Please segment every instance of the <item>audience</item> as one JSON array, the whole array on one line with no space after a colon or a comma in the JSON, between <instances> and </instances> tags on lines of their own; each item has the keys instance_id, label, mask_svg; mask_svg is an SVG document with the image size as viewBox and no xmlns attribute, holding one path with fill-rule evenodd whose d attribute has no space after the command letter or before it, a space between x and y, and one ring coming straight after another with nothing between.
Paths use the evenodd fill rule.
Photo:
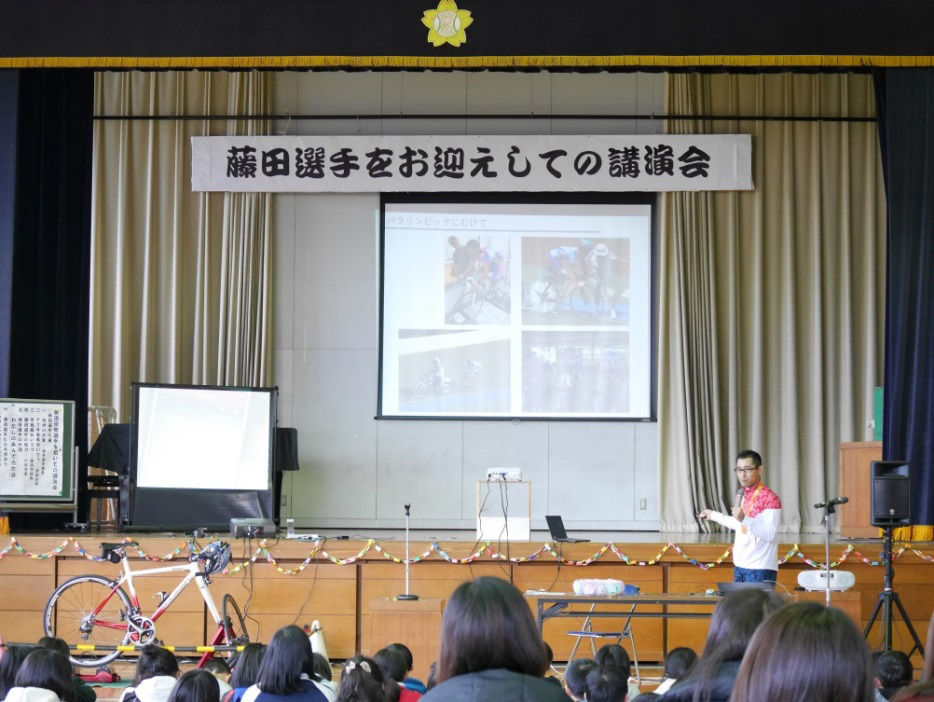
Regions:
<instances>
[{"instance_id":1,"label":"audience","mask_svg":"<svg viewBox=\"0 0 934 702\"><path fill-rule=\"evenodd\" d=\"M903 651L890 651L881 653L875 660L875 675L881 686L880 692L887 700L891 699L898 690L911 684L913 677L913 667L908 656Z\"/></svg>"},{"instance_id":2,"label":"audience","mask_svg":"<svg viewBox=\"0 0 934 702\"><path fill-rule=\"evenodd\" d=\"M814 602L800 602L782 607L766 619L753 636L737 676L732 698L733 702L782 702L799 700L810 702L834 702L840 700L851 702L873 702L875 687L870 655L862 635L848 616L840 610Z\"/></svg>"},{"instance_id":3,"label":"audience","mask_svg":"<svg viewBox=\"0 0 934 702\"><path fill-rule=\"evenodd\" d=\"M202 669L192 669L180 676L169 697L168 702L219 702L219 689L216 676L208 670Z\"/></svg>"},{"instance_id":4,"label":"audience","mask_svg":"<svg viewBox=\"0 0 934 702\"><path fill-rule=\"evenodd\" d=\"M708 635L703 652L688 675L669 689L664 695L665 699L680 702L726 702L730 697L743 655L757 627L765 618L784 604L784 600L773 591L757 589L741 589L727 593L712 614Z\"/></svg>"},{"instance_id":5,"label":"audience","mask_svg":"<svg viewBox=\"0 0 934 702\"><path fill-rule=\"evenodd\" d=\"M120 702L167 702L179 675L179 669L177 659L169 650L153 645L147 645L140 650L135 674L131 686L126 689L120 698Z\"/></svg>"},{"instance_id":6,"label":"audience","mask_svg":"<svg viewBox=\"0 0 934 702\"><path fill-rule=\"evenodd\" d=\"M587 676L596 666L595 660L587 659L576 659L569 663L565 670L564 679L564 686L566 692L572 700L579 701L585 700L587 691Z\"/></svg>"},{"instance_id":7,"label":"audience","mask_svg":"<svg viewBox=\"0 0 934 702\"><path fill-rule=\"evenodd\" d=\"M8 691L5 697L6 702L75 702L75 689L73 679L74 674L68 657L56 651L44 648L35 648L23 660L16 673L13 688Z\"/></svg>"},{"instance_id":8,"label":"audience","mask_svg":"<svg viewBox=\"0 0 934 702\"><path fill-rule=\"evenodd\" d=\"M510 582L494 577L481 577L456 587L442 615L441 644L437 685L424 696L424 702L479 702L483 700L508 700L518 702L565 702L569 699L560 687L546 682L542 677L547 664L544 644L523 595Z\"/></svg>"},{"instance_id":9,"label":"audience","mask_svg":"<svg viewBox=\"0 0 934 702\"><path fill-rule=\"evenodd\" d=\"M654 692L658 695L662 695L679 680L683 678L690 672L698 657L696 653L693 649L686 647L677 647L668 653L664 661L664 679Z\"/></svg>"},{"instance_id":10,"label":"audience","mask_svg":"<svg viewBox=\"0 0 934 702\"><path fill-rule=\"evenodd\" d=\"M425 683L426 691L431 689L436 686L437 682L437 677L438 661L434 660L430 665L427 679Z\"/></svg>"},{"instance_id":11,"label":"audience","mask_svg":"<svg viewBox=\"0 0 934 702\"><path fill-rule=\"evenodd\" d=\"M82 680L78 674L73 670L73 680L75 688L75 696L76 702L95 702L96 698L96 694L94 690ZM70 657L70 647L63 639L45 636L39 639L37 643L38 647L56 651L68 658Z\"/></svg>"},{"instance_id":12,"label":"audience","mask_svg":"<svg viewBox=\"0 0 934 702\"><path fill-rule=\"evenodd\" d=\"M588 674L586 680L587 690L585 699L589 702L626 702L629 696L629 679L628 671L613 663L597 664Z\"/></svg>"},{"instance_id":13,"label":"audience","mask_svg":"<svg viewBox=\"0 0 934 702\"><path fill-rule=\"evenodd\" d=\"M244 702L329 702L329 696L316 684L311 645L308 637L301 628L291 625L282 628L275 632L268 645L259 667L256 683L247 689L240 698Z\"/></svg>"},{"instance_id":14,"label":"audience","mask_svg":"<svg viewBox=\"0 0 934 702\"><path fill-rule=\"evenodd\" d=\"M329 700L336 700L338 692L338 685L332 681L332 673L330 664L327 658L322 654L313 650L313 669L315 678L313 678L316 684L325 694Z\"/></svg>"},{"instance_id":15,"label":"audience","mask_svg":"<svg viewBox=\"0 0 934 702\"><path fill-rule=\"evenodd\" d=\"M626 650L620 644L606 644L596 651L594 659L595 663L599 666L610 664L614 665L624 672L627 679L631 678L631 663L630 658ZM629 697L637 696L640 691L637 683L633 682L628 682Z\"/></svg>"},{"instance_id":16,"label":"audience","mask_svg":"<svg viewBox=\"0 0 934 702\"><path fill-rule=\"evenodd\" d=\"M401 688L397 682L385 679L378 664L372 659L358 655L346 662L341 678L337 702L398 702L400 698ZM395 651L391 655L399 655Z\"/></svg>"},{"instance_id":17,"label":"audience","mask_svg":"<svg viewBox=\"0 0 934 702\"><path fill-rule=\"evenodd\" d=\"M396 684L400 689L399 702L414 702L423 696L422 694L405 686L403 682L407 673L406 661L401 652L397 649L387 647L380 650L374 655L373 659L379 667L383 677L387 684Z\"/></svg>"},{"instance_id":18,"label":"audience","mask_svg":"<svg viewBox=\"0 0 934 702\"><path fill-rule=\"evenodd\" d=\"M232 691L232 687L229 683L231 672L230 668L225 660L216 656L212 656L204 662L202 669L212 674L217 681L221 698L225 697Z\"/></svg>"},{"instance_id":19,"label":"audience","mask_svg":"<svg viewBox=\"0 0 934 702\"><path fill-rule=\"evenodd\" d=\"M652 702L655 700L661 699L664 695L661 695L656 692L644 692L637 695L629 700L629 702Z\"/></svg>"},{"instance_id":20,"label":"audience","mask_svg":"<svg viewBox=\"0 0 934 702\"><path fill-rule=\"evenodd\" d=\"M266 646L259 643L248 643L237 657L233 665L230 681L232 689L224 698L224 702L239 702L246 690L256 682L260 665L266 651Z\"/></svg>"},{"instance_id":21,"label":"audience","mask_svg":"<svg viewBox=\"0 0 934 702\"><path fill-rule=\"evenodd\" d=\"M10 690L14 687L16 674L23 661L34 648L30 646L14 645L8 645L4 644L4 654L0 661L0 699L4 699Z\"/></svg>"},{"instance_id":22,"label":"audience","mask_svg":"<svg viewBox=\"0 0 934 702\"><path fill-rule=\"evenodd\" d=\"M410 649L405 645L401 643L392 643L386 647L392 649L399 651L403 656L406 662L407 677L403 682L406 687L420 693L424 694L427 690L427 685L419 680L410 675L414 667L414 660Z\"/></svg>"}]
</instances>

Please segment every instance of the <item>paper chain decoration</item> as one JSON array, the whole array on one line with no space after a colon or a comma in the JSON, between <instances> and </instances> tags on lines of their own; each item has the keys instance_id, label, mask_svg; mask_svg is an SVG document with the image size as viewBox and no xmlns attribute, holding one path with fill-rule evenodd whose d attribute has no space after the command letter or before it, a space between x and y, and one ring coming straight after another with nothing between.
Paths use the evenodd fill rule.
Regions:
<instances>
[{"instance_id":1,"label":"paper chain decoration","mask_svg":"<svg viewBox=\"0 0 934 702\"><path fill-rule=\"evenodd\" d=\"M498 552L488 540L469 556L458 558L450 556L437 542L433 542L425 552L409 559L407 563L412 564L427 560L435 553L444 561L454 564L467 564L475 562L485 555L494 560L503 560L518 564L534 561L547 554L556 562L571 566L587 566L599 560L609 551L627 565L650 566L659 563L668 551L673 550L689 563L705 570L721 565L731 554L732 546L727 548L714 562L701 562L691 557L677 544L668 542L652 560L634 560L620 551L616 545L608 542L587 559L574 560L563 557L552 543L546 543L530 555L513 557ZM362 559L372 550L397 564L405 564L407 560L392 555L373 539L369 539L356 555L346 558L333 556L323 549L324 540L315 541L306 558L294 568L283 568L271 553L266 540L262 540L253 554L241 563L228 565L223 572L233 574L253 564L262 557L284 575L295 575L301 572L317 558L339 565L351 565ZM45 553L33 553L26 550L15 537L11 537L10 543L0 551L0 560L13 551L30 559L43 560L60 555L70 544L78 554L91 561L100 562L107 559L90 554L74 537L67 537L60 545ZM881 566L883 561L869 559L849 544L837 560L831 562L830 567L835 568L852 556L869 566ZM149 555L136 543L131 546L141 558L150 561L171 561L182 553L186 545L179 546L164 556ZM824 569L826 565L807 558L796 543L778 563L783 565L796 556L814 569ZM909 551L925 561L934 563L934 555L927 554L907 544L902 544L893 554L893 562ZM124 539L124 543L129 543L131 539Z\"/></svg>"}]
</instances>

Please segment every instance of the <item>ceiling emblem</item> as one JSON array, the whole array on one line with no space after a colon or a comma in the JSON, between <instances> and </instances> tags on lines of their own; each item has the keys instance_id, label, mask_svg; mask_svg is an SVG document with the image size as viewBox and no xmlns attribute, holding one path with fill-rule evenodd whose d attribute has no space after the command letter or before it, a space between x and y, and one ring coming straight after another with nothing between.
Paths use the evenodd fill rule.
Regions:
<instances>
[{"instance_id":1,"label":"ceiling emblem","mask_svg":"<svg viewBox=\"0 0 934 702\"><path fill-rule=\"evenodd\" d=\"M448 43L456 47L467 41L465 30L473 21L470 10L459 10L454 0L440 0L436 10L425 10L421 22L429 28L428 41L436 47Z\"/></svg>"}]
</instances>

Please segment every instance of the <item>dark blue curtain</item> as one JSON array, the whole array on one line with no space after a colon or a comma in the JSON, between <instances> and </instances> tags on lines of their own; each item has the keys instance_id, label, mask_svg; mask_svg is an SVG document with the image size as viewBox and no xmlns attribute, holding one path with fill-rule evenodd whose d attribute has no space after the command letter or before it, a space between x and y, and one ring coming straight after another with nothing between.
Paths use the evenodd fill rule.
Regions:
<instances>
[{"instance_id":1,"label":"dark blue curtain","mask_svg":"<svg viewBox=\"0 0 934 702\"><path fill-rule=\"evenodd\" d=\"M22 398L73 400L75 404L75 440L79 450L79 487L86 484L88 365L88 335L93 87L93 72L84 70L21 70L18 80L11 301L9 336L5 343L9 349L9 396ZM28 515L14 515L14 527L55 527L55 520Z\"/></svg>"},{"instance_id":2,"label":"dark blue curtain","mask_svg":"<svg viewBox=\"0 0 934 702\"><path fill-rule=\"evenodd\" d=\"M893 70L882 71L876 79L882 157L885 171L888 209L883 453L885 459L910 461L912 523L934 525L934 71L927 69Z\"/></svg>"},{"instance_id":3,"label":"dark blue curtain","mask_svg":"<svg viewBox=\"0 0 934 702\"><path fill-rule=\"evenodd\" d=\"M12 305L13 244L17 129L19 82L19 70L0 71L0 397L9 397L9 385L10 320Z\"/></svg>"}]
</instances>

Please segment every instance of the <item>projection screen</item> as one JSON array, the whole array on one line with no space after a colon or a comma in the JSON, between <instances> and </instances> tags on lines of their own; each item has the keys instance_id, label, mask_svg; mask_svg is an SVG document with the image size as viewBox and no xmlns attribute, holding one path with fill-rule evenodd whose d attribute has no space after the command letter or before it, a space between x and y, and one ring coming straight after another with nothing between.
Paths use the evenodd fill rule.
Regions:
<instances>
[{"instance_id":1,"label":"projection screen","mask_svg":"<svg viewBox=\"0 0 934 702\"><path fill-rule=\"evenodd\" d=\"M652 262L653 202L651 195L622 196L628 201L526 202L442 201L384 194L382 206L382 252L380 396L378 414L384 417L488 417L598 419L644 419L652 415L653 368L652 357Z\"/></svg>"}]
</instances>

